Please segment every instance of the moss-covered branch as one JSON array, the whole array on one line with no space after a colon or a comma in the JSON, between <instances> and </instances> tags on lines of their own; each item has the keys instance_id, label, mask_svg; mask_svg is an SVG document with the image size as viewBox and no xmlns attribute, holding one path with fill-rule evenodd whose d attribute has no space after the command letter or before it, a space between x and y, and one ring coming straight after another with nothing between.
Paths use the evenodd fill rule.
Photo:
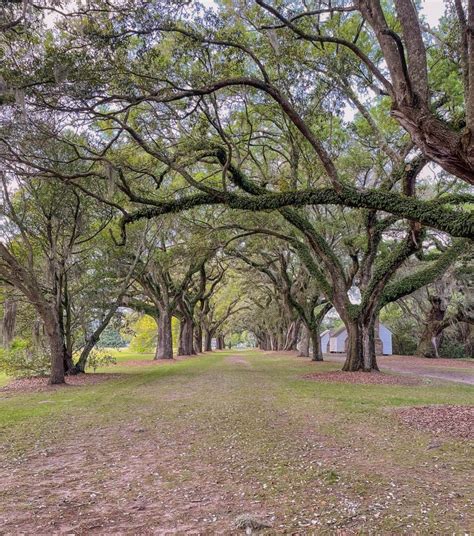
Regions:
<instances>
[{"instance_id":1,"label":"moss-covered branch","mask_svg":"<svg viewBox=\"0 0 474 536\"><path fill-rule=\"evenodd\" d=\"M436 261L432 262L429 266L388 285L383 293L379 306L379 310L386 305L412 293L426 285L431 283L442 275L462 253L472 250L472 246L468 240L456 240L452 246L440 255Z\"/></svg>"},{"instance_id":2,"label":"moss-covered branch","mask_svg":"<svg viewBox=\"0 0 474 536\"><path fill-rule=\"evenodd\" d=\"M465 211L457 211L441 206L434 201L424 201L401 195L396 193L371 190L362 191L345 187L338 192L332 188L310 189L292 192L260 194L256 196L241 195L229 192L215 196L211 194L199 193L173 200L163 202L128 214L122 218L122 226L143 219L150 219L168 213L176 213L192 209L197 206L217 204L223 204L230 208L253 211L268 210L275 210L285 207L296 207L310 205L336 205L357 208L366 208L385 211L406 219L419 222L426 226L434 228L447 233L454 237L474 238L474 215Z\"/></svg>"}]
</instances>

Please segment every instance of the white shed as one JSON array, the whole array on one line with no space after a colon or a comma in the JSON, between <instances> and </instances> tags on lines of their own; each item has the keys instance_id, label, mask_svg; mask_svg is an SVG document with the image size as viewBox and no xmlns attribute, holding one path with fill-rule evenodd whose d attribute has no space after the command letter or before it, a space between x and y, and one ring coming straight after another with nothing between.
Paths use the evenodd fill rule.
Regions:
<instances>
[{"instance_id":1,"label":"white shed","mask_svg":"<svg viewBox=\"0 0 474 536\"><path fill-rule=\"evenodd\" d=\"M379 337L381 341L382 345L382 355L392 355L392 333L386 326L379 322Z\"/></svg>"},{"instance_id":2,"label":"white shed","mask_svg":"<svg viewBox=\"0 0 474 536\"><path fill-rule=\"evenodd\" d=\"M324 353L328 353L329 349L330 330L326 330L320 334L321 347L321 351L324 355Z\"/></svg>"},{"instance_id":3,"label":"white shed","mask_svg":"<svg viewBox=\"0 0 474 536\"><path fill-rule=\"evenodd\" d=\"M347 349L347 342L348 336L346 328L343 326L338 329L329 333L326 331L321 334L321 343L323 354L326 350L327 346L327 337L329 340L329 352L334 353L345 353ZM392 334L390 330L381 323L377 322L376 327L376 338L375 342L377 354L392 355Z\"/></svg>"},{"instance_id":4,"label":"white shed","mask_svg":"<svg viewBox=\"0 0 474 536\"><path fill-rule=\"evenodd\" d=\"M348 337L348 333L344 325L338 329L331 332L329 339L329 351L332 353L342 353L346 352L346 341Z\"/></svg>"}]
</instances>

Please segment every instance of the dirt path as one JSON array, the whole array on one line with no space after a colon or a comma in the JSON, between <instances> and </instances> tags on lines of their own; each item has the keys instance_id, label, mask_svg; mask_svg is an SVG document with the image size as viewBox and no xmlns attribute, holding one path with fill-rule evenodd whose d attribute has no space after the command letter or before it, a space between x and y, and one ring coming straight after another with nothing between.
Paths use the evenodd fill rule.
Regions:
<instances>
[{"instance_id":1,"label":"dirt path","mask_svg":"<svg viewBox=\"0 0 474 536\"><path fill-rule=\"evenodd\" d=\"M474 361L470 361L449 359L426 359L410 356L380 356L377 358L379 366L382 371L411 375L421 378L437 379L456 382L470 385L474 385ZM325 354L325 360L329 362L343 362L345 357L341 355Z\"/></svg>"},{"instance_id":2,"label":"dirt path","mask_svg":"<svg viewBox=\"0 0 474 536\"><path fill-rule=\"evenodd\" d=\"M471 463L468 445L449 441L433 450L427 448L430 439L403 427L383 409L388 400L371 399L374 392L400 394L386 389L405 389L415 401L418 387L364 386L356 398L347 397L338 385L323 386L299 379L301 368L292 358L246 354L208 357L174 365L167 373L163 367L153 367L145 373L140 366L131 381L83 388L93 390L93 400L74 399L78 391L49 394L51 413L64 395L78 411L46 415L34 425L28 422L3 430L0 475L0 535L34 534L105 535L238 534L232 525L236 517L247 512L273 525L267 534L357 534L361 531L379 534L461 533L470 531L470 485L465 475ZM25 399L25 407L39 405L42 394ZM424 399L450 397L448 390L437 394L423 393Z\"/></svg>"}]
</instances>

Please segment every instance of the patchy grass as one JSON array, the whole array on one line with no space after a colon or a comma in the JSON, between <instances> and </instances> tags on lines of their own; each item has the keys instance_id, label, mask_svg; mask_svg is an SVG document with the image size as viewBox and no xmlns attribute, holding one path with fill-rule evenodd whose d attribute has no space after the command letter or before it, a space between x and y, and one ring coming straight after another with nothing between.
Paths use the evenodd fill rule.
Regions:
<instances>
[{"instance_id":1,"label":"patchy grass","mask_svg":"<svg viewBox=\"0 0 474 536\"><path fill-rule=\"evenodd\" d=\"M64 388L51 393L24 394L0 400L1 455L4 461L1 468L0 523L6 533L167 533L231 533L235 518L247 513L273 526L268 533L366 534L461 533L472 531L472 486L467 477L472 461L471 443L446 437L441 439L403 425L391 409L435 404L474 405L474 387L443 382L411 386L326 383L304 380L302 375L315 371L338 370L338 364L313 363L287 355L267 355L257 352L233 352L227 351L156 366L118 366L105 368L104 372L125 372L122 377L94 385ZM120 362L140 359L121 350Z\"/></svg>"},{"instance_id":2,"label":"patchy grass","mask_svg":"<svg viewBox=\"0 0 474 536\"><path fill-rule=\"evenodd\" d=\"M116 349L111 348L107 348L103 350L108 354L114 357L117 361L117 363L121 363L132 360L142 361L146 361L153 360L154 354L153 352L140 353L131 351L126 348Z\"/></svg>"}]
</instances>

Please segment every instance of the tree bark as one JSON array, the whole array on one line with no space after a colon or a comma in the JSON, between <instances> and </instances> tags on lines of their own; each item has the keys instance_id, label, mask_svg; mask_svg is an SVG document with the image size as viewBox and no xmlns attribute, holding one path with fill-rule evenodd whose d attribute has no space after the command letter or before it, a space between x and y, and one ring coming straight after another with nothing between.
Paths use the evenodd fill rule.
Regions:
<instances>
[{"instance_id":1,"label":"tree bark","mask_svg":"<svg viewBox=\"0 0 474 536\"><path fill-rule=\"evenodd\" d=\"M346 356L346 359L342 369L344 371L356 371L363 370L363 362L362 339L361 327L358 320L345 321L345 325L348 333Z\"/></svg>"},{"instance_id":2,"label":"tree bark","mask_svg":"<svg viewBox=\"0 0 474 536\"><path fill-rule=\"evenodd\" d=\"M204 335L204 348L206 352L208 352L212 351L212 333L211 331L206 329Z\"/></svg>"},{"instance_id":3,"label":"tree bark","mask_svg":"<svg viewBox=\"0 0 474 536\"><path fill-rule=\"evenodd\" d=\"M362 371L369 372L375 370L379 370L376 359L375 346L375 335L374 331L375 325L375 316L369 315L364 321L359 318L346 321L345 325L348 333L346 359L342 371Z\"/></svg>"},{"instance_id":4,"label":"tree bark","mask_svg":"<svg viewBox=\"0 0 474 536\"><path fill-rule=\"evenodd\" d=\"M14 336L16 322L17 310L17 301L13 299L7 298L4 304L4 313L2 329L3 341L3 348L9 348Z\"/></svg>"},{"instance_id":5,"label":"tree bark","mask_svg":"<svg viewBox=\"0 0 474 536\"><path fill-rule=\"evenodd\" d=\"M427 315L424 328L417 348L417 355L429 358L439 358L439 347L441 343L442 333L446 326L444 321L446 313L446 309L442 299L438 296L432 296L430 299L431 307Z\"/></svg>"},{"instance_id":6,"label":"tree bark","mask_svg":"<svg viewBox=\"0 0 474 536\"><path fill-rule=\"evenodd\" d=\"M310 333L312 349L311 352L311 361L323 361L323 355L321 349L321 343L320 338L319 329L313 327Z\"/></svg>"},{"instance_id":7,"label":"tree bark","mask_svg":"<svg viewBox=\"0 0 474 536\"><path fill-rule=\"evenodd\" d=\"M197 355L198 354L203 352L203 331L202 326L200 322L197 322L194 327L194 349Z\"/></svg>"},{"instance_id":8,"label":"tree bark","mask_svg":"<svg viewBox=\"0 0 474 536\"><path fill-rule=\"evenodd\" d=\"M194 327L192 318L185 316L181 317L178 355L195 355L194 346L194 342L193 337Z\"/></svg>"},{"instance_id":9,"label":"tree bark","mask_svg":"<svg viewBox=\"0 0 474 536\"><path fill-rule=\"evenodd\" d=\"M154 360L162 359L173 359L172 328L172 316L166 308L161 308L159 312L158 322L157 345Z\"/></svg>"},{"instance_id":10,"label":"tree bark","mask_svg":"<svg viewBox=\"0 0 474 536\"><path fill-rule=\"evenodd\" d=\"M301 325L301 321L292 321L287 331L285 343L283 349L286 351L293 351L297 349L297 343Z\"/></svg>"},{"instance_id":11,"label":"tree bark","mask_svg":"<svg viewBox=\"0 0 474 536\"><path fill-rule=\"evenodd\" d=\"M438 350L442 340L442 333L438 333L436 328L432 326L428 325L423 331L421 336L417 347L416 354L421 357L430 358L439 358L439 352Z\"/></svg>"},{"instance_id":12,"label":"tree bark","mask_svg":"<svg viewBox=\"0 0 474 536\"><path fill-rule=\"evenodd\" d=\"M302 336L300 341L300 345L298 357L309 357L310 341L309 332L308 328L304 325L302 331Z\"/></svg>"},{"instance_id":13,"label":"tree bark","mask_svg":"<svg viewBox=\"0 0 474 536\"><path fill-rule=\"evenodd\" d=\"M362 341L363 363L363 370L366 371L379 370L377 363L376 357L375 340L375 318L370 317L368 321L362 324Z\"/></svg>"},{"instance_id":14,"label":"tree bark","mask_svg":"<svg viewBox=\"0 0 474 536\"><path fill-rule=\"evenodd\" d=\"M51 384L60 384L65 383L65 351L66 349L59 323L52 318L48 318L45 322L45 328L50 348L51 356L51 370L49 382Z\"/></svg>"},{"instance_id":15,"label":"tree bark","mask_svg":"<svg viewBox=\"0 0 474 536\"><path fill-rule=\"evenodd\" d=\"M223 335L219 335L217 338L217 348L218 350L222 350L225 349L225 342L224 337Z\"/></svg>"}]
</instances>

